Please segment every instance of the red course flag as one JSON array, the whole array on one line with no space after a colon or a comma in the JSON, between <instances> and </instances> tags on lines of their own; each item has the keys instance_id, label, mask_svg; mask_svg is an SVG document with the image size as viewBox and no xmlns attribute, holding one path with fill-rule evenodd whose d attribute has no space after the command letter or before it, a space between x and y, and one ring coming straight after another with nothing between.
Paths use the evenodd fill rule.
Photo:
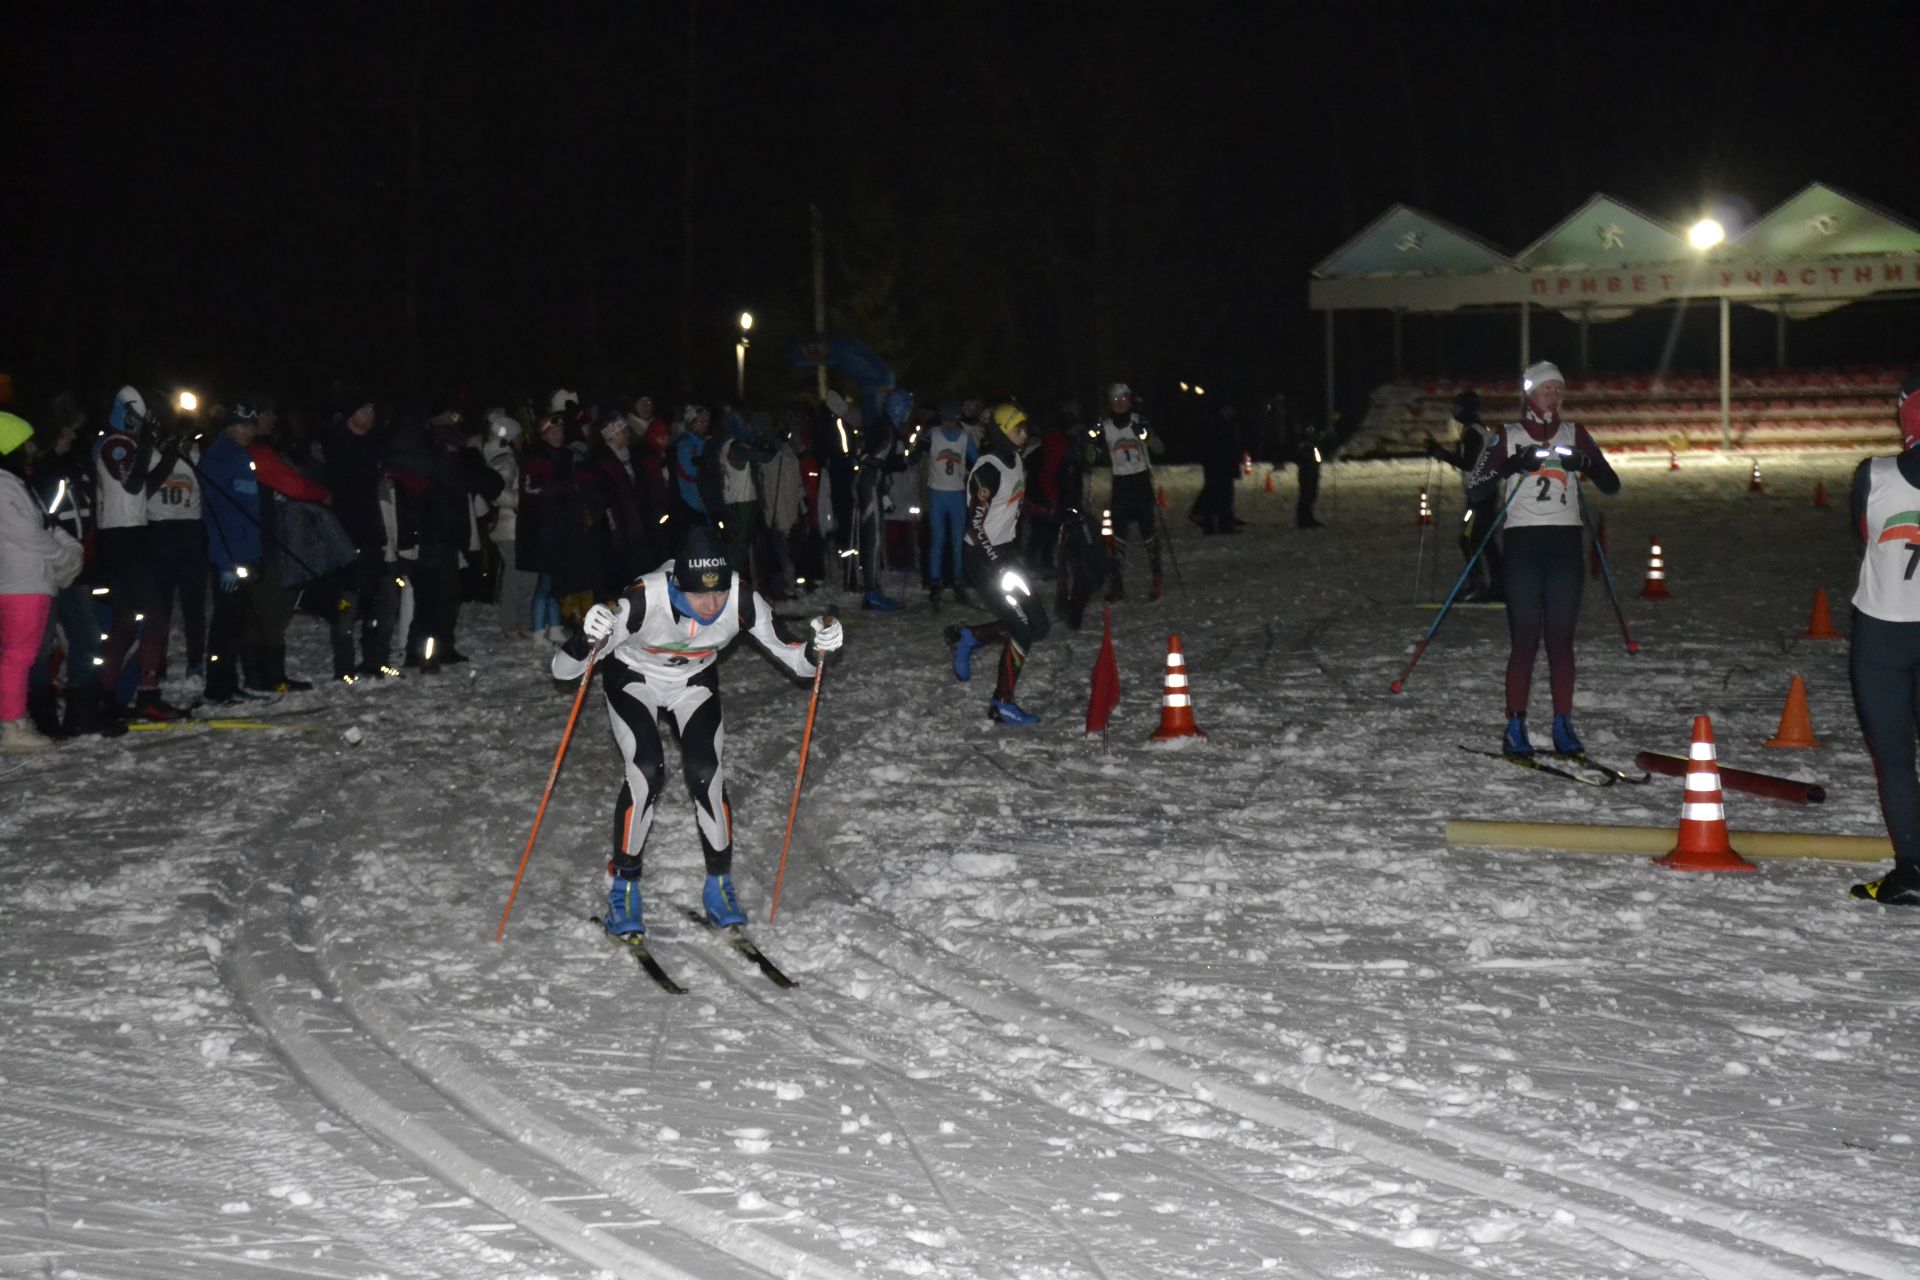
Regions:
<instances>
[{"instance_id":1,"label":"red course flag","mask_svg":"<svg viewBox=\"0 0 1920 1280\"><path fill-rule=\"evenodd\" d=\"M1111 609L1103 609L1103 640L1092 672L1090 694L1086 720L1086 733L1090 735L1106 729L1110 715L1118 703L1120 694L1120 680L1111 632Z\"/></svg>"}]
</instances>

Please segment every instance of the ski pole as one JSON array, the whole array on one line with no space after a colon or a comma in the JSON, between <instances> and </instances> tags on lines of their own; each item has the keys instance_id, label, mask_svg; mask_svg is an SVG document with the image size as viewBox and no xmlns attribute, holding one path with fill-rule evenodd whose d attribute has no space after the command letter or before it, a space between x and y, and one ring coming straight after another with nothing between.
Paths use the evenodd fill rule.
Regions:
<instances>
[{"instance_id":1,"label":"ski pole","mask_svg":"<svg viewBox=\"0 0 1920 1280\"><path fill-rule=\"evenodd\" d=\"M1184 592L1184 583L1171 537L1163 513L1159 508L1156 499L1155 514L1161 540L1165 543L1169 560L1173 568L1177 586Z\"/></svg>"},{"instance_id":2,"label":"ski pole","mask_svg":"<svg viewBox=\"0 0 1920 1280\"><path fill-rule=\"evenodd\" d=\"M1624 612L1613 581L1605 546L1594 529L1583 488L1578 494L1583 521L1593 533L1595 550L1602 570L1602 576L1620 628L1626 650L1630 654L1637 654L1639 646L1630 634Z\"/></svg>"},{"instance_id":3,"label":"ski pole","mask_svg":"<svg viewBox=\"0 0 1920 1280\"><path fill-rule=\"evenodd\" d=\"M797 772L791 799L785 835L776 874L776 879L768 914L768 924L773 924L777 910L809 752L811 735L819 702L827 655L815 654L819 661L813 680L808 712L801 742Z\"/></svg>"},{"instance_id":4,"label":"ski pole","mask_svg":"<svg viewBox=\"0 0 1920 1280\"><path fill-rule=\"evenodd\" d=\"M1421 512L1420 517L1420 529L1413 589L1413 602L1416 606L1420 602L1424 567L1424 553L1428 531L1428 505L1432 479L1433 459L1429 456L1425 480L1420 491Z\"/></svg>"},{"instance_id":5,"label":"ski pole","mask_svg":"<svg viewBox=\"0 0 1920 1280\"><path fill-rule=\"evenodd\" d=\"M1503 521L1508 509L1524 487L1517 484L1492 521L1440 609L1431 625L1418 643L1409 661L1398 678L1389 685L1390 692L1397 694L1403 692L1405 682L1424 653L1431 640L1448 614L1455 600L1487 546Z\"/></svg>"},{"instance_id":6,"label":"ski pole","mask_svg":"<svg viewBox=\"0 0 1920 1280\"><path fill-rule=\"evenodd\" d=\"M533 849L587 691L590 686L599 653L597 648L588 658L568 719L549 773L538 809L496 933L496 943L503 940L505 928Z\"/></svg>"}]
</instances>

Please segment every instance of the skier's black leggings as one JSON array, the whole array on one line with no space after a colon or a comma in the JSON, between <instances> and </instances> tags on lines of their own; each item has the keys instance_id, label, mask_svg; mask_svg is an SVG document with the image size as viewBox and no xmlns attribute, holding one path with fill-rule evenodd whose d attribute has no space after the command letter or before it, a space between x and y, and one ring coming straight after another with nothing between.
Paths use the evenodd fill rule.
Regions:
<instances>
[{"instance_id":1,"label":"skier's black leggings","mask_svg":"<svg viewBox=\"0 0 1920 1280\"><path fill-rule=\"evenodd\" d=\"M1018 561L1003 555L997 569L974 546L963 547L962 563L967 582L996 617L994 622L969 627L981 644L1004 641L994 699L1010 702L1028 651L1050 632L1050 619L1037 595L1014 593L1018 603L1010 603L1008 593L1001 587L1000 576L1010 569L1023 575L1031 589L1032 581Z\"/></svg>"},{"instance_id":2,"label":"skier's black leggings","mask_svg":"<svg viewBox=\"0 0 1920 1280\"><path fill-rule=\"evenodd\" d=\"M614 807L613 864L627 878L640 877L642 857L665 774L664 750L658 723L662 711L672 718L681 743L683 779L694 804L707 875L726 875L731 871L731 815L727 802L721 758L724 739L721 702L716 673L710 668L679 688L655 689L637 671L614 659L601 665L611 727L626 768L626 777Z\"/></svg>"},{"instance_id":3,"label":"skier's black leggings","mask_svg":"<svg viewBox=\"0 0 1920 1280\"><path fill-rule=\"evenodd\" d=\"M1535 660L1544 638L1549 666L1553 713L1559 715L1571 713L1575 679L1574 636L1584 582L1582 529L1579 525L1508 529L1503 535L1505 592L1511 646L1506 675L1507 715L1526 714Z\"/></svg>"},{"instance_id":4,"label":"skier's black leggings","mask_svg":"<svg viewBox=\"0 0 1920 1280\"><path fill-rule=\"evenodd\" d=\"M1920 777L1916 777L1916 732L1920 725L1920 623L1884 621L1854 610L1851 632L1850 675L1856 710L1876 769L1883 816L1897 863L1920 871Z\"/></svg>"}]
</instances>

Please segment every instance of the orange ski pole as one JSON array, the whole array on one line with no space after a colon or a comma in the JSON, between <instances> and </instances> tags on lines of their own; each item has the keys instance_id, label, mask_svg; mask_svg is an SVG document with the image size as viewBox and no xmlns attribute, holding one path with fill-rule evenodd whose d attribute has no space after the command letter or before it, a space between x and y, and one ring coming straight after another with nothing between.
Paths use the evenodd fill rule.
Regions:
<instances>
[{"instance_id":1,"label":"orange ski pole","mask_svg":"<svg viewBox=\"0 0 1920 1280\"><path fill-rule=\"evenodd\" d=\"M566 726L553 762L528 840L496 933L496 942L502 942L507 923L526 869L578 717L593 675L598 656L597 650L589 656Z\"/></svg>"},{"instance_id":2,"label":"orange ski pole","mask_svg":"<svg viewBox=\"0 0 1920 1280\"><path fill-rule=\"evenodd\" d=\"M809 751L811 735L818 706L827 655L821 654L813 681L808 713L801 743L798 768L771 902L768 913L768 923L772 925L777 909Z\"/></svg>"}]
</instances>

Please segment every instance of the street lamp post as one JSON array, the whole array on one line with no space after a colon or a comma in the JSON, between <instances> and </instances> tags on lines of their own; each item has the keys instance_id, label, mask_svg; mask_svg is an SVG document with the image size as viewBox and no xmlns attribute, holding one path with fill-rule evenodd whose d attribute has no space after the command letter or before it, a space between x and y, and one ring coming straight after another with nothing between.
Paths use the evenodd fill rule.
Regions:
<instances>
[{"instance_id":1,"label":"street lamp post","mask_svg":"<svg viewBox=\"0 0 1920 1280\"><path fill-rule=\"evenodd\" d=\"M754 322L754 316L748 311L742 311L738 317L739 336L736 345L736 365L737 369L736 388L737 398L744 402L744 384L746 357L749 344L749 334Z\"/></svg>"},{"instance_id":2,"label":"street lamp post","mask_svg":"<svg viewBox=\"0 0 1920 1280\"><path fill-rule=\"evenodd\" d=\"M1730 378L1731 345L1730 338L1730 300L1724 293L1718 298L1720 353L1720 414L1722 453L1731 452ZM1688 229L1688 242L1696 251L1704 255L1723 243L1726 238L1725 226L1715 218L1707 216L1701 218Z\"/></svg>"}]
</instances>

